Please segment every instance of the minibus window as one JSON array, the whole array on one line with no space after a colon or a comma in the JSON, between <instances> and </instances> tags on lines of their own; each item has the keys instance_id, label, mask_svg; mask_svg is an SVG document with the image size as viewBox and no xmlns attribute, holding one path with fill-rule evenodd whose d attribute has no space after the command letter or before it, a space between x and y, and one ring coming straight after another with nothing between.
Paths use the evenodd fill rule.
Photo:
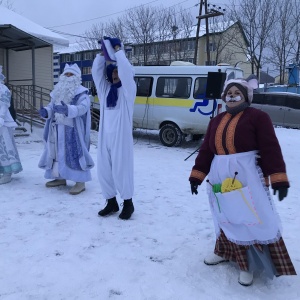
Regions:
<instances>
[{"instance_id":1,"label":"minibus window","mask_svg":"<svg viewBox=\"0 0 300 300\"><path fill-rule=\"evenodd\" d=\"M137 91L136 95L139 96L149 97L151 95L153 79L152 77L135 77L135 79L137 87Z\"/></svg>"},{"instance_id":2,"label":"minibus window","mask_svg":"<svg viewBox=\"0 0 300 300\"><path fill-rule=\"evenodd\" d=\"M198 77L195 81L194 91L193 96L195 99L204 99L206 94L207 77Z\"/></svg>"},{"instance_id":3,"label":"minibus window","mask_svg":"<svg viewBox=\"0 0 300 300\"><path fill-rule=\"evenodd\" d=\"M188 77L159 77L157 82L156 95L157 97L174 98L189 98L190 94L192 79Z\"/></svg>"}]
</instances>

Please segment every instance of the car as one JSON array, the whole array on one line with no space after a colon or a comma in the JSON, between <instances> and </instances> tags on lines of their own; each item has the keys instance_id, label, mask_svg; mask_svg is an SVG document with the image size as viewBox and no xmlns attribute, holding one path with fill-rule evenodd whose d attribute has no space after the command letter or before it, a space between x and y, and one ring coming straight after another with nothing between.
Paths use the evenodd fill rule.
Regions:
<instances>
[{"instance_id":1,"label":"car","mask_svg":"<svg viewBox=\"0 0 300 300\"><path fill-rule=\"evenodd\" d=\"M252 107L259 109L267 113L270 117L274 126L279 126L293 128L300 128L300 94L285 92L260 92L258 93L254 93L253 98Z\"/></svg>"}]
</instances>

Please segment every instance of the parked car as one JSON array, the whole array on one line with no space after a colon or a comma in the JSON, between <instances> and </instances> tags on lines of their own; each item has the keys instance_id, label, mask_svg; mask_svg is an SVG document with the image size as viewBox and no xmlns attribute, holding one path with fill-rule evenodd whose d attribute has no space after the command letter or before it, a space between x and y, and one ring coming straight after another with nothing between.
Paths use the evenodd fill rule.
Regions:
<instances>
[{"instance_id":1,"label":"parked car","mask_svg":"<svg viewBox=\"0 0 300 300\"><path fill-rule=\"evenodd\" d=\"M261 110L268 113L274 125L279 126L295 128L300 128L300 94L284 92L262 92L258 93L254 93L253 101L251 106Z\"/></svg>"}]
</instances>

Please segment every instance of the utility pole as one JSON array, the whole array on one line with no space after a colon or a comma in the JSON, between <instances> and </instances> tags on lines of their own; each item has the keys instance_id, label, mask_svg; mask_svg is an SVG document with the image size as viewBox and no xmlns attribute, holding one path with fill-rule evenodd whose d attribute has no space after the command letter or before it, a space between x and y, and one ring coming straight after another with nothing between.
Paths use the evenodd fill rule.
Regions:
<instances>
[{"instance_id":1,"label":"utility pole","mask_svg":"<svg viewBox=\"0 0 300 300\"><path fill-rule=\"evenodd\" d=\"M196 41L194 56L194 63L197 64L198 44L201 19L205 19L206 33L206 44L207 60L207 64L210 65L210 57L209 28L208 20L209 18L218 16L223 15L223 13L217 10L213 9L208 10L208 7L207 0L200 0L199 16L197 16L198 22L197 21ZM205 11L204 15L202 15L202 8L204 3Z\"/></svg>"}]
</instances>

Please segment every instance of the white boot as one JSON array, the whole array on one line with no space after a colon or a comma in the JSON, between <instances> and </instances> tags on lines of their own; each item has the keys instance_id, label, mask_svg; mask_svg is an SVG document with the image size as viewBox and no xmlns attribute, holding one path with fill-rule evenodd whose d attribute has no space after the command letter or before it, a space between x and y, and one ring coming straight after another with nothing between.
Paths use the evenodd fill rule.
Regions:
<instances>
[{"instance_id":1,"label":"white boot","mask_svg":"<svg viewBox=\"0 0 300 300\"><path fill-rule=\"evenodd\" d=\"M11 180L11 174L3 174L1 175L0 176L0 184L4 184L10 182Z\"/></svg>"},{"instance_id":2,"label":"white boot","mask_svg":"<svg viewBox=\"0 0 300 300\"><path fill-rule=\"evenodd\" d=\"M46 187L55 187L63 185L64 187L66 184L66 180L64 179L54 179L56 180L49 181L46 183Z\"/></svg>"},{"instance_id":3,"label":"white boot","mask_svg":"<svg viewBox=\"0 0 300 300\"><path fill-rule=\"evenodd\" d=\"M244 286L250 286L253 282L253 272L249 271L240 271L240 274L238 280L239 283Z\"/></svg>"},{"instance_id":4,"label":"white boot","mask_svg":"<svg viewBox=\"0 0 300 300\"><path fill-rule=\"evenodd\" d=\"M76 182L76 184L71 188L69 192L71 195L75 195L79 194L85 190L85 183L83 182Z\"/></svg>"},{"instance_id":5,"label":"white boot","mask_svg":"<svg viewBox=\"0 0 300 300\"><path fill-rule=\"evenodd\" d=\"M209 255L204 259L204 263L208 265L214 265L224 262L229 261L225 259L224 258L217 255L213 253Z\"/></svg>"}]
</instances>

